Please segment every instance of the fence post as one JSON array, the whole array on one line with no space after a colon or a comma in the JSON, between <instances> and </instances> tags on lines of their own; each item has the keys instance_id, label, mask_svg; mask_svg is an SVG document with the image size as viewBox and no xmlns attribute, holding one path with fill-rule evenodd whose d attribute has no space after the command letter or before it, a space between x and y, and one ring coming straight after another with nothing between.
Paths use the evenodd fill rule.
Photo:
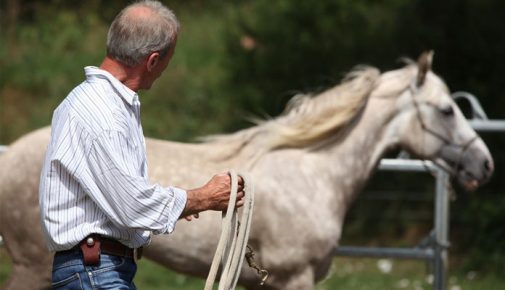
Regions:
<instances>
[{"instance_id":1,"label":"fence post","mask_svg":"<svg viewBox=\"0 0 505 290\"><path fill-rule=\"evenodd\" d=\"M449 230L450 194L448 191L449 181L449 177L447 173L438 168L437 173L436 186L435 215L435 242L434 269L433 271L434 275L433 290L441 290L446 289L447 284L448 262L448 254L449 240L448 236Z\"/></svg>"}]
</instances>

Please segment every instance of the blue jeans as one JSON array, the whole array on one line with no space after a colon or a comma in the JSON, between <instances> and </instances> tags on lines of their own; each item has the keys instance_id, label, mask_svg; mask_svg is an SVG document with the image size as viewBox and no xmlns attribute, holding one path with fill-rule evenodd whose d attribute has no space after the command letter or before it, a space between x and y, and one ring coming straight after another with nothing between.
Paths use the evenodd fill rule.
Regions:
<instances>
[{"instance_id":1,"label":"blue jeans","mask_svg":"<svg viewBox=\"0 0 505 290\"><path fill-rule=\"evenodd\" d=\"M82 290L109 289L125 289L136 290L133 279L137 269L136 263L132 259L113 255L101 254L100 260L100 264L96 266L85 266L83 262L83 256L80 250L71 250L69 251L59 252L55 254L53 263L52 280L52 288L70 290L77 289Z\"/></svg>"}]
</instances>

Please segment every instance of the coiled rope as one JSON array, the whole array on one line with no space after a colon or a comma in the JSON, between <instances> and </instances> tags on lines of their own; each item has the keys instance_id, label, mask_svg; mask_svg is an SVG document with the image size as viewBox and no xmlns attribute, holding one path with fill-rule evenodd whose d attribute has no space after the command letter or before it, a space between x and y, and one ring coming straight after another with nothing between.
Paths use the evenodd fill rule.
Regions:
<instances>
[{"instance_id":1,"label":"coiled rope","mask_svg":"<svg viewBox=\"0 0 505 290\"><path fill-rule=\"evenodd\" d=\"M234 170L230 171L231 181L231 191L230 200L226 212L223 212L222 225L222 231L206 282L204 290L212 290L220 263L222 263L222 267L221 276L219 282L218 290L230 290L235 289L241 270L244 258L251 225L254 201L254 188L252 183L247 175L240 173L240 175L244 181L244 202L242 216L240 222L238 222L236 204L238 184L238 175Z\"/></svg>"}]
</instances>

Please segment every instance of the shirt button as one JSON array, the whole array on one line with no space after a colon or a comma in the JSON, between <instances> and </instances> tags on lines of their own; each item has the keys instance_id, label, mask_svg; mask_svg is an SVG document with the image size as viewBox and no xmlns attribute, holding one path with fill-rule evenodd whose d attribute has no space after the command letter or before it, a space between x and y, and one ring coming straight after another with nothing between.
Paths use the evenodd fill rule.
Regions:
<instances>
[{"instance_id":1,"label":"shirt button","mask_svg":"<svg viewBox=\"0 0 505 290\"><path fill-rule=\"evenodd\" d=\"M88 237L86 241L86 244L89 246L93 246L94 244L94 239L92 237Z\"/></svg>"}]
</instances>

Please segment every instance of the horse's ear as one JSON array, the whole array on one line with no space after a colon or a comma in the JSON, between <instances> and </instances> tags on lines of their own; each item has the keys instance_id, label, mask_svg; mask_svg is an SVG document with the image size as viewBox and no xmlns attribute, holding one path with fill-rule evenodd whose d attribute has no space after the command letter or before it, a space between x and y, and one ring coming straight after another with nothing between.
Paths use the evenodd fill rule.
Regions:
<instances>
[{"instance_id":1,"label":"horse's ear","mask_svg":"<svg viewBox=\"0 0 505 290\"><path fill-rule=\"evenodd\" d=\"M418 64L417 87L418 86L419 87L423 85L425 81L426 76L429 70L431 70L432 61L434 53L434 52L435 51L431 50L430 51L426 51L424 52L419 56L417 64Z\"/></svg>"}]
</instances>

